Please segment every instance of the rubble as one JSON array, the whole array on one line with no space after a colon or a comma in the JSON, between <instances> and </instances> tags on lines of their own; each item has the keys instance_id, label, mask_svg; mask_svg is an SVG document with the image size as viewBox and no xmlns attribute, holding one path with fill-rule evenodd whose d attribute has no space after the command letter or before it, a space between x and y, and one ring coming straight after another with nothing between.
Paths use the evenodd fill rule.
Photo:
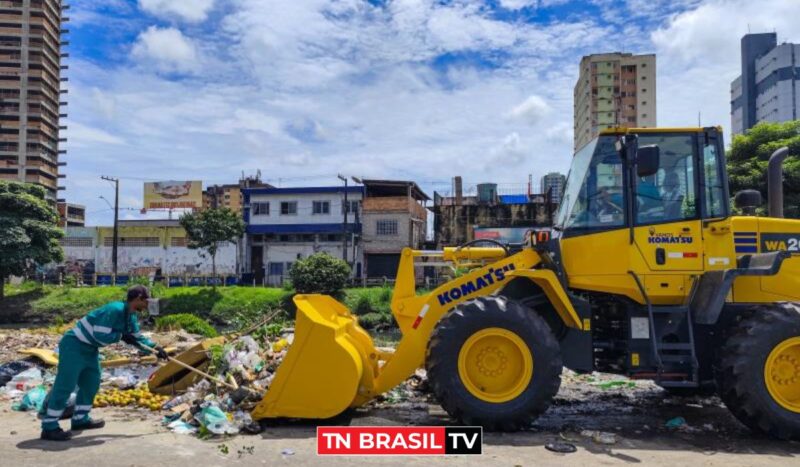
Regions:
<instances>
[{"instance_id":1,"label":"rubble","mask_svg":"<svg viewBox=\"0 0 800 467\"><path fill-rule=\"evenodd\" d=\"M260 433L260 425L253 421L249 413L255 407L269 387L293 340L293 334L287 333L272 339L266 338L259 342L251 336L242 336L222 345L210 347L207 353L209 360L207 372L218 379L230 383L236 390L226 386L216 385L204 379L164 403L162 408L173 412L175 418L167 417L165 425L175 432L187 433L187 427L182 423L175 423L176 419L183 422L197 429L198 435L233 435L241 432L250 433Z\"/></svg>"}]
</instances>

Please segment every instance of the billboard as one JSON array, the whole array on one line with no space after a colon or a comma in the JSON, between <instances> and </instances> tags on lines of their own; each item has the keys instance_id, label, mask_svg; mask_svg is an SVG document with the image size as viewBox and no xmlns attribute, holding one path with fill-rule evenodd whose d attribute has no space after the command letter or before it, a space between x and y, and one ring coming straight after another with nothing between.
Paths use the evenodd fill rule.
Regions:
<instances>
[{"instance_id":1,"label":"billboard","mask_svg":"<svg viewBox=\"0 0 800 467\"><path fill-rule=\"evenodd\" d=\"M508 228L486 227L474 227L474 239L489 239L498 241L502 243L522 243L524 240L526 232L533 229L530 227L516 227Z\"/></svg>"},{"instance_id":2,"label":"billboard","mask_svg":"<svg viewBox=\"0 0 800 467\"><path fill-rule=\"evenodd\" d=\"M202 181L173 181L150 182L144 183L144 209L196 209L202 207Z\"/></svg>"}]
</instances>

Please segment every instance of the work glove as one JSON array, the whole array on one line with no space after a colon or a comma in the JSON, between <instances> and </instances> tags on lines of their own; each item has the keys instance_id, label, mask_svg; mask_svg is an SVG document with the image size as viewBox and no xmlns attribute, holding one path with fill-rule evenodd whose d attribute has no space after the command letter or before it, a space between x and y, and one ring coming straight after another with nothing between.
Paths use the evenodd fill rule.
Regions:
<instances>
[{"instance_id":1,"label":"work glove","mask_svg":"<svg viewBox=\"0 0 800 467\"><path fill-rule=\"evenodd\" d=\"M134 346L139 347L139 343L137 339L131 334L123 334L121 340L126 343Z\"/></svg>"},{"instance_id":2,"label":"work glove","mask_svg":"<svg viewBox=\"0 0 800 467\"><path fill-rule=\"evenodd\" d=\"M168 355L164 348L161 346L157 346L154 348L158 359L164 360L168 360Z\"/></svg>"}]
</instances>

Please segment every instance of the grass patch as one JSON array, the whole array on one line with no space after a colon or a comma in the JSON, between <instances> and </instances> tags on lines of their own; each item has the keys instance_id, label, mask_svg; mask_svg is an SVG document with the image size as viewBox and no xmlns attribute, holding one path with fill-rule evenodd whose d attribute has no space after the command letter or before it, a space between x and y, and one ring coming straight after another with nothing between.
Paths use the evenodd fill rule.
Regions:
<instances>
[{"instance_id":1,"label":"grass patch","mask_svg":"<svg viewBox=\"0 0 800 467\"><path fill-rule=\"evenodd\" d=\"M391 315L391 310L390 306L392 295L392 289L385 287L380 287L376 288L354 288L345 290L344 304L356 315L361 316L373 313L384 315Z\"/></svg>"},{"instance_id":2,"label":"grass patch","mask_svg":"<svg viewBox=\"0 0 800 467\"><path fill-rule=\"evenodd\" d=\"M201 335L207 337L215 337L219 334L210 324L201 318L191 314L180 313L160 317L156 319L155 325L156 331L169 331L182 329L189 333Z\"/></svg>"},{"instance_id":3,"label":"grass patch","mask_svg":"<svg viewBox=\"0 0 800 467\"><path fill-rule=\"evenodd\" d=\"M245 287L180 287L168 288L157 284L151 290L153 296L162 299L160 312L163 317L179 314L190 314L201 318L214 326L241 329L258 321L279 308L285 312L274 319L281 323L294 318L293 291L279 288ZM6 285L7 300L0 302L0 322L16 323L39 322L60 327L109 302L124 299L127 287L61 287L28 282L15 286ZM392 289L386 287L345 289L340 299L354 314L358 315L365 326L372 328L395 327L390 308ZM259 331L268 334L267 330Z\"/></svg>"}]
</instances>

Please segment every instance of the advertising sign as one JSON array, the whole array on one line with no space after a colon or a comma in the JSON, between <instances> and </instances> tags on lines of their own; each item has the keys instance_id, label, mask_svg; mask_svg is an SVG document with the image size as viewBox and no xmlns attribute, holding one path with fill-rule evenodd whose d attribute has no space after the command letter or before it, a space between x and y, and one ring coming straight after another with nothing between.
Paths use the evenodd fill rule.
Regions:
<instances>
[{"instance_id":1,"label":"advertising sign","mask_svg":"<svg viewBox=\"0 0 800 467\"><path fill-rule=\"evenodd\" d=\"M202 207L202 181L163 181L161 182L149 182L144 184L144 209L194 209Z\"/></svg>"}]
</instances>

